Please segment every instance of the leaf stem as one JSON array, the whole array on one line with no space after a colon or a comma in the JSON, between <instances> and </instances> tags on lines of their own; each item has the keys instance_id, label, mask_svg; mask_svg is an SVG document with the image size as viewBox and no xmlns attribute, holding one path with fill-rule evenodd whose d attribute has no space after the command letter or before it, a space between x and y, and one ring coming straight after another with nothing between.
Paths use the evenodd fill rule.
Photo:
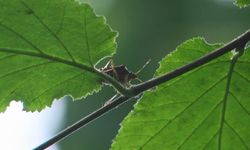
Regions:
<instances>
[{"instance_id":1,"label":"leaf stem","mask_svg":"<svg viewBox=\"0 0 250 150\"><path fill-rule=\"evenodd\" d=\"M103 73L96 69L87 65L86 65L79 63L71 61L57 57L49 55L42 53L36 53L28 51L25 51L17 49L5 48L0 48L0 52L17 54L22 55L31 56L44 59L50 60L55 62L59 62L64 64L78 68L82 70L85 70L89 72L93 73L98 76L104 80L106 80L111 83L114 87L118 91L122 94L125 95L132 96L133 94L131 90L126 88L120 83L110 76L104 73Z\"/></svg>"},{"instance_id":2,"label":"leaf stem","mask_svg":"<svg viewBox=\"0 0 250 150\"><path fill-rule=\"evenodd\" d=\"M111 101L109 104L105 105L102 107L91 113L72 125L66 128L62 131L44 143L33 149L34 150L43 150L47 148L57 142L61 140L70 135L84 126L85 126L92 121L93 121L99 117L103 115L113 109L125 102L129 100L131 98L123 96L118 96L120 97L115 97L115 99L112 99L113 97L109 100Z\"/></svg>"},{"instance_id":3,"label":"leaf stem","mask_svg":"<svg viewBox=\"0 0 250 150\"><path fill-rule=\"evenodd\" d=\"M221 108L221 113L220 126L218 134L218 150L221 150L222 148L222 138L224 125L226 120L225 121L226 110L228 98L230 86L231 81L234 68L237 61L239 57L243 54L245 45L240 48L236 48L238 49L236 50L240 49L239 50L233 57L231 61L229 70L227 75L227 79L225 93L224 97L222 103L223 101L222 110Z\"/></svg>"},{"instance_id":4,"label":"leaf stem","mask_svg":"<svg viewBox=\"0 0 250 150\"><path fill-rule=\"evenodd\" d=\"M246 45L246 44L250 39L250 30L247 30L247 31L235 39L224 46L211 52L204 56L190 63L180 67L173 71L147 81L140 84L136 85L133 87L132 88L133 93L136 95L139 93L140 93L156 86L166 82L185 73L203 65L219 57L232 50Z\"/></svg>"},{"instance_id":5,"label":"leaf stem","mask_svg":"<svg viewBox=\"0 0 250 150\"><path fill-rule=\"evenodd\" d=\"M59 141L68 136L80 128L85 126L92 121L105 114L109 111L124 103L130 99L131 98L147 90L165 82L183 74L204 64L230 51L234 49L244 49L244 48L246 44L250 39L250 30L248 30L237 38L232 41L224 46L224 47L218 49L204 56L189 64L183 66L171 72L151 80L145 82L135 86L131 88L131 90L128 96L121 96L116 98L106 105L98 109L80 120L74 124L65 129L53 137L36 148L33 150L42 150ZM239 55L243 53L243 51L239 51Z\"/></svg>"}]
</instances>

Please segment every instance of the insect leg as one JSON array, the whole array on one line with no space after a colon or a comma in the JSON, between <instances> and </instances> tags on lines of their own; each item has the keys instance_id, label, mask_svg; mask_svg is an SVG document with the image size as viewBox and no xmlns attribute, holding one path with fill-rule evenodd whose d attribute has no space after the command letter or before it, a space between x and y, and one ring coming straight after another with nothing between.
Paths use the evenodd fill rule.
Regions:
<instances>
[{"instance_id":1,"label":"insect leg","mask_svg":"<svg viewBox=\"0 0 250 150\"><path fill-rule=\"evenodd\" d=\"M104 103L104 107L105 106L109 104L115 100L116 98L120 96L120 94L118 93L116 94L110 99Z\"/></svg>"},{"instance_id":2,"label":"insect leg","mask_svg":"<svg viewBox=\"0 0 250 150\"><path fill-rule=\"evenodd\" d=\"M151 61L151 59L149 59L139 70L134 74L138 75L144 68L145 70L145 66L146 68L147 66Z\"/></svg>"},{"instance_id":3,"label":"insect leg","mask_svg":"<svg viewBox=\"0 0 250 150\"><path fill-rule=\"evenodd\" d=\"M119 77L117 71L116 71L113 59L110 60L111 64L111 67L114 74L115 79L119 80Z\"/></svg>"}]
</instances>

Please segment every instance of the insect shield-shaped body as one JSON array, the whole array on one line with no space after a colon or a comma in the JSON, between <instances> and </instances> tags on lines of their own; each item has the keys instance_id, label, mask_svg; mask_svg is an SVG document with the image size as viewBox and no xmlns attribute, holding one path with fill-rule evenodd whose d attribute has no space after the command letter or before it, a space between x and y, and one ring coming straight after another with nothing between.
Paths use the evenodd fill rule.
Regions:
<instances>
[{"instance_id":1,"label":"insect shield-shaped body","mask_svg":"<svg viewBox=\"0 0 250 150\"><path fill-rule=\"evenodd\" d=\"M131 80L133 80L137 78L137 75L135 73L128 71L128 70L125 65L115 66L114 65L112 60L110 60L104 67L100 69L103 73L105 73L114 78L122 84L128 86ZM108 82L103 82L106 83Z\"/></svg>"}]
</instances>

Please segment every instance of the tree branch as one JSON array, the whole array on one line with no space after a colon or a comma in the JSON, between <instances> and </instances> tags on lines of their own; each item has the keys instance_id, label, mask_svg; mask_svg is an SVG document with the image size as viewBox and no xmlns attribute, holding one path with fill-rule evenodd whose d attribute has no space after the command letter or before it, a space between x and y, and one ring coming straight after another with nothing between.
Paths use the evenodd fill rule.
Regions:
<instances>
[{"instance_id":1,"label":"tree branch","mask_svg":"<svg viewBox=\"0 0 250 150\"><path fill-rule=\"evenodd\" d=\"M204 56L190 63L180 67L173 71L147 81L140 84L136 85L133 87L132 88L134 94L137 95L137 94L142 92L159 85L168 81L185 73L203 65L217 58L234 49L241 48L239 47L244 47L246 44L250 39L250 30L247 31L232 41L220 48L211 52Z\"/></svg>"},{"instance_id":2,"label":"tree branch","mask_svg":"<svg viewBox=\"0 0 250 150\"><path fill-rule=\"evenodd\" d=\"M87 116L83 118L74 124L65 129L49 140L36 148L33 150L42 150L59 141L68 136L77 130L86 125L92 121L103 115L109 111L127 101L131 98L145 91L172 79L181 75L187 72L203 65L204 64L208 63L209 61L213 60L234 49L243 48L250 39L250 30L248 30L237 38L230 42L224 46L192 62L177 69L173 71L147 81L137 85L133 86L130 90L133 94L127 96L123 96L115 97L111 102L104 106L98 109Z\"/></svg>"},{"instance_id":3,"label":"tree branch","mask_svg":"<svg viewBox=\"0 0 250 150\"><path fill-rule=\"evenodd\" d=\"M93 121L99 117L103 115L113 109L125 102L129 100L131 98L123 96L117 96L119 97L115 97L112 101L112 98L110 99L111 101L109 104L105 105L102 107L91 113L72 125L68 127L44 143L33 149L34 150L43 150L47 148L57 142L61 140L70 135L80 128L85 126L92 121Z\"/></svg>"}]
</instances>

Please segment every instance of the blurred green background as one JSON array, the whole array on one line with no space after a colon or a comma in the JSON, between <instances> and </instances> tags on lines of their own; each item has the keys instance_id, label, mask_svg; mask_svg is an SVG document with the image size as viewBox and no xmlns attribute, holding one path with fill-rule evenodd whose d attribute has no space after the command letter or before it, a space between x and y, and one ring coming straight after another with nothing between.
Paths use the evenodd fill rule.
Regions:
<instances>
[{"instance_id":1,"label":"blurred green background","mask_svg":"<svg viewBox=\"0 0 250 150\"><path fill-rule=\"evenodd\" d=\"M117 53L115 56L115 64L125 64L131 71L137 71L148 59L152 60L148 67L142 73L140 77L143 81L152 77L155 71L158 66L158 62L167 54L176 48L179 44L192 37L201 36L211 43L218 42L228 42L238 35L242 33L250 27L250 8L240 9L233 5L233 1L229 0L192 0L184 1L178 0L174 1L160 0L153 1L151 0L81 0L91 4L99 15L104 15L107 19L107 21L113 29L119 32ZM62 141L58 144L61 150L105 150L109 149L113 139L119 130L121 121L131 110L135 101L133 100L101 117ZM62 129L73 123L103 105L115 92L109 87L104 87L100 93L89 96L86 100L74 102L67 100L67 111L64 122L60 128Z\"/></svg>"}]
</instances>

